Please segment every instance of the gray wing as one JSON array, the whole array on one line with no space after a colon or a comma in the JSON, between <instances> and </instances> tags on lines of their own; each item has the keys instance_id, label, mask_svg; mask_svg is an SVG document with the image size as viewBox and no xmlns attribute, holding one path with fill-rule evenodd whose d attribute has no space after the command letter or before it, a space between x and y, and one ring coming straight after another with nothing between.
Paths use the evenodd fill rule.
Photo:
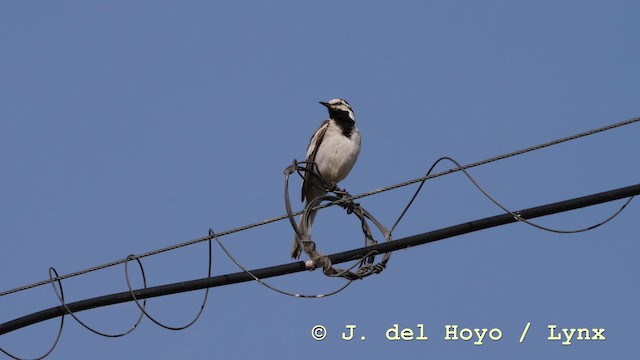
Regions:
<instances>
[{"instance_id":1,"label":"gray wing","mask_svg":"<svg viewBox=\"0 0 640 360\"><path fill-rule=\"evenodd\" d=\"M316 155L318 148L319 148L327 129L329 125L330 120L325 120L311 138L307 149L306 160L307 161L306 168L310 170L316 170L310 162L315 162ZM318 178L314 176L309 172L305 172L302 187L301 201L307 200L308 201L313 200L314 197L310 198L312 195L314 187L322 186Z\"/></svg>"}]
</instances>

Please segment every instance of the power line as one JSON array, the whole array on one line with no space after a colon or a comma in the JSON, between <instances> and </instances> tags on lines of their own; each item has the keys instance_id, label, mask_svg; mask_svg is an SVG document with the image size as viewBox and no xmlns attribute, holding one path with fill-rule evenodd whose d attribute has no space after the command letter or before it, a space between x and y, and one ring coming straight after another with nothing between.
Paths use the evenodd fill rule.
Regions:
<instances>
[{"instance_id":1,"label":"power line","mask_svg":"<svg viewBox=\"0 0 640 360\"><path fill-rule=\"evenodd\" d=\"M388 242L329 255L329 260L334 264L357 260L373 252L380 254L407 248L490 228L520 221L577 209L633 196L640 194L640 184L571 199L514 212L518 217L508 214L502 214L468 222ZM34 313L0 324L0 335L47 320L66 315L70 312L78 312L95 308L133 301L134 297L139 300L215 287L228 285L255 280L255 277L262 279L290 274L307 270L303 261L285 264L253 270L246 272L240 272L147 288L101 296L54 307Z\"/></svg>"},{"instance_id":2,"label":"power line","mask_svg":"<svg viewBox=\"0 0 640 360\"><path fill-rule=\"evenodd\" d=\"M566 142L635 123L640 121L640 117L638 117L611 124L598 128L547 142L483 160L414 179L360 194L340 201L354 200L377 194L449 174L501 160ZM57 277L53 279L49 279L1 292L0 297L51 283L55 281L62 280L122 264L130 260L140 259L146 257L151 256L208 241L214 238L210 235L185 242L133 256L133 258L121 259ZM281 215L276 217L218 233L216 237L221 237L286 219L289 215ZM318 209L328 207L336 204L338 202L332 202L318 207ZM292 214L295 216L302 214L304 211L299 211Z\"/></svg>"},{"instance_id":3,"label":"power line","mask_svg":"<svg viewBox=\"0 0 640 360\"><path fill-rule=\"evenodd\" d=\"M617 128L635 123L640 121L640 116L620 122L615 123L587 131L551 141L490 158L447 170L434 174L425 176L368 192L350 198L353 200L361 198L402 187L456 172L487 164L512 157L563 143Z\"/></svg>"}]
</instances>

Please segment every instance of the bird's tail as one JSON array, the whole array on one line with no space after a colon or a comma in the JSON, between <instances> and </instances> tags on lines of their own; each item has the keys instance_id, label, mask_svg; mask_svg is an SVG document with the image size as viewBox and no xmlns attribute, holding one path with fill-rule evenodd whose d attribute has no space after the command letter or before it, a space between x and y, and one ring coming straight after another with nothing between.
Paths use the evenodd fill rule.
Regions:
<instances>
[{"instance_id":1,"label":"bird's tail","mask_svg":"<svg viewBox=\"0 0 640 360\"><path fill-rule=\"evenodd\" d=\"M322 182L319 177L308 174L309 178L305 177L305 181L303 183L303 201L306 197L306 206L315 199L326 194ZM307 226L303 228L302 220L302 216L298 226L300 230L306 232L302 235L308 238L301 240L309 240L312 225L317 214L317 210L311 210L310 208L307 218ZM291 257L295 259L299 258L303 249L297 234L295 234L291 250Z\"/></svg>"},{"instance_id":2,"label":"bird's tail","mask_svg":"<svg viewBox=\"0 0 640 360\"><path fill-rule=\"evenodd\" d=\"M291 257L294 259L298 259L302 252L302 247L297 234L295 234L294 237L291 249ZM311 210L307 219L306 234L310 234L312 225L317 214L317 210ZM303 219L301 217L298 227L303 230L303 225L302 223Z\"/></svg>"}]
</instances>

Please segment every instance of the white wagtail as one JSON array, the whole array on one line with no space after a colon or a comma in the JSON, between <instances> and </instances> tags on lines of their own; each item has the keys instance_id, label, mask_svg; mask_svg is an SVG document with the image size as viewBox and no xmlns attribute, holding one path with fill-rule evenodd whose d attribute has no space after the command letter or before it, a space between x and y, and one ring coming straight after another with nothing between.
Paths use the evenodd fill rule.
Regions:
<instances>
[{"instance_id":1,"label":"white wagtail","mask_svg":"<svg viewBox=\"0 0 640 360\"><path fill-rule=\"evenodd\" d=\"M349 174L359 155L361 144L360 134L355 124L354 114L348 102L342 99L333 99L328 102L319 102L329 110L329 119L324 121L311 138L306 155L306 168L312 171L316 171L334 187ZM326 191L320 178L307 171L304 176L302 187L302 201L310 202L318 197L325 195ZM295 259L299 258L302 250L296 234L291 250L291 256ZM316 210L309 214L307 228L310 229L317 212Z\"/></svg>"}]
</instances>

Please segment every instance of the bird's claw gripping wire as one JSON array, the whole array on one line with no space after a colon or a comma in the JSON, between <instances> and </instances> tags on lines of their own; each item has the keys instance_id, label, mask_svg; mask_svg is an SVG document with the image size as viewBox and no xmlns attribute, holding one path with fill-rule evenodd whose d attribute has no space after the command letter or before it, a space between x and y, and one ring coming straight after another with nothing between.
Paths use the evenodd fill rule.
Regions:
<instances>
[{"instance_id":1,"label":"bird's claw gripping wire","mask_svg":"<svg viewBox=\"0 0 640 360\"><path fill-rule=\"evenodd\" d=\"M336 186L334 186L327 191L335 194L340 200L335 203L346 210L347 214L351 214L354 212L355 208L360 207L360 204L353 201L350 193L344 189L339 188Z\"/></svg>"}]
</instances>

